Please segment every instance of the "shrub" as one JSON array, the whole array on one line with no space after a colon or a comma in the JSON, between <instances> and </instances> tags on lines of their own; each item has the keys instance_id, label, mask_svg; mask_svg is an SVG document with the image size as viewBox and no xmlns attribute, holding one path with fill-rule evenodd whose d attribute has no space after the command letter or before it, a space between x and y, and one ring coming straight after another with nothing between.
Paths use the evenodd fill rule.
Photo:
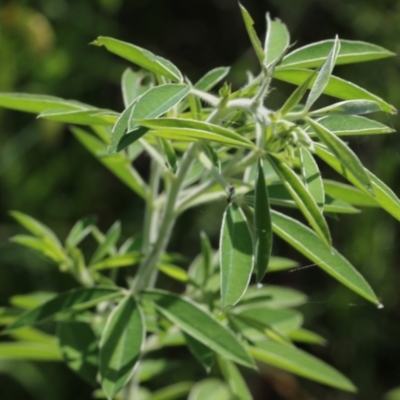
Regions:
<instances>
[{"instance_id":1,"label":"shrub","mask_svg":"<svg viewBox=\"0 0 400 400\"><path fill-rule=\"evenodd\" d=\"M293 308L306 302L306 296L292 289L262 283L267 272L296 268L296 261L271 255L273 232L355 293L380 307L380 302L368 283L349 262L333 248L326 215L359 212L356 207L371 206L381 207L400 220L400 201L388 187L362 165L357 156L342 139L346 136L391 133L391 128L360 115L376 112L396 113L391 105L361 87L332 75L333 66L390 57L392 53L378 46L362 42L335 39L315 43L290 52L290 36L284 24L267 16L267 35L263 46L255 34L251 17L241 5L242 16L261 68L258 76L248 75L246 84L236 91L223 81L230 68L215 68L193 85L172 63L141 48L109 37L99 37L93 43L141 67L147 71L126 70L122 77L122 93L126 109L120 113L69 100L41 95L0 93L0 106L38 114L40 118L72 124L71 131L87 150L146 203L142 231L120 245L120 225L117 221L106 233L101 232L90 218L78 221L62 243L48 227L17 210L10 214L32 235L16 235L12 240L41 254L75 278L81 287L56 295L34 293L19 297L20 308L4 311L3 318L8 324L4 332L18 340L0 344L0 354L38 360L62 360L86 381L102 387L96 393L105 397L171 399L189 395L190 399L253 398L238 366L252 370L267 364L344 391L356 391L354 385L338 371L295 346L293 342L323 344L326 340L303 327L303 316ZM177 219L186 209L227 198L222 220L219 251L213 249L206 234L200 233L201 251L186 270L179 266L183 257L167 252L170 236ZM172 367L167 358L154 357L154 352L170 346L186 346L204 369L204 378L194 383L183 380L152 393L141 384ZM277 111L267 107L274 78L298 86ZM186 289L182 295L155 288L159 272L182 283ZM322 179L315 155L340 174L351 184ZM151 175L146 182L132 164L144 151L151 157ZM79 246L90 235L97 241L98 247L88 260ZM57 323L56 339L32 326L49 320ZM341 100L321 109L313 106L323 93ZM305 224L274 208L286 207L299 209ZM211 91L219 84L218 96Z\"/></svg>"}]
</instances>

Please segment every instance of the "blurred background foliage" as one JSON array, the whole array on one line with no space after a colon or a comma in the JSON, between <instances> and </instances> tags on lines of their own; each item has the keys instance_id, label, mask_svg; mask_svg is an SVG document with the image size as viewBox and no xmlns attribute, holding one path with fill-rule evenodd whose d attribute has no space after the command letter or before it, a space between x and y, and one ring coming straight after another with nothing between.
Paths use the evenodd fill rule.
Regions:
<instances>
[{"instance_id":1,"label":"blurred background foliage","mask_svg":"<svg viewBox=\"0 0 400 400\"><path fill-rule=\"evenodd\" d=\"M246 70L256 71L256 63L235 1L231 0L3 0L0 4L0 91L30 92L51 94L121 111L122 103L119 87L120 76L128 64L104 51L87 45L99 35L110 36L136 44L172 60L193 82L212 67L234 65L229 78L235 87L243 82ZM0 306L8 304L10 296L35 291L59 291L72 287L74 282L28 251L7 242L7 238L21 231L7 214L12 208L32 215L49 225L62 239L77 219L92 214L98 218L99 225L104 231L117 219L123 221L123 236L127 237L140 231L142 204L129 190L91 157L71 136L67 127L44 120L36 121L32 115L0 110L0 264ZM300 382L320 399L399 400L399 391L386 392L400 385L400 247L399 242L400 224L381 210L367 209L362 213L330 220L335 245L367 277L386 308L378 310L339 285L315 267L267 275L268 283L289 285L309 294L309 302L302 308L309 327L327 338L330 344L324 348L305 347L346 374L360 389L358 396L325 389L305 381ZM295 46L334 37L367 41L400 53L400 0L241 0L254 18L260 37L265 34L265 11L288 24ZM0 398L25 400L90 399L91 388L61 364L0 360ZM336 74L365 87L400 108L400 57L366 64L337 67ZM400 194L399 170L400 139L395 135L351 139L350 143L368 168ZM224 199L220 203L190 211L184 219L191 222L177 225L170 248L185 254L189 260L199 251L199 230L203 228L211 237L216 248ZM253 387L257 399L289 399L287 390L292 383L286 375ZM271 107L279 106L292 87L277 83L270 101ZM276 239L275 254L299 258L306 267L307 262ZM400 131L400 118L376 115L386 124ZM144 177L148 171L148 160L143 155L136 166ZM159 385L181 377L180 368L160 380ZM196 380L197 367L183 373L186 378Z\"/></svg>"}]
</instances>

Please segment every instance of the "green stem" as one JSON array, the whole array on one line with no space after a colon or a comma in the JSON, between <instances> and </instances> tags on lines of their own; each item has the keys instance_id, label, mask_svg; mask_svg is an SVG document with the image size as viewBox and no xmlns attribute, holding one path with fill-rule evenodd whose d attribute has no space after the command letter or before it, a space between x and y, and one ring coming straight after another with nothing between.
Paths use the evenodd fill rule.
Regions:
<instances>
[{"instance_id":1,"label":"green stem","mask_svg":"<svg viewBox=\"0 0 400 400\"><path fill-rule=\"evenodd\" d=\"M168 190L165 206L158 232L157 239L153 247L148 249L144 259L139 268L136 280L134 282L132 289L134 291L140 291L154 284L156 273L155 269L161 257L165 251L169 241L171 232L177 217L175 207L182 185L183 181L190 166L194 159L197 147L195 143L191 143L188 150L183 157L176 176L172 182Z\"/></svg>"}]
</instances>

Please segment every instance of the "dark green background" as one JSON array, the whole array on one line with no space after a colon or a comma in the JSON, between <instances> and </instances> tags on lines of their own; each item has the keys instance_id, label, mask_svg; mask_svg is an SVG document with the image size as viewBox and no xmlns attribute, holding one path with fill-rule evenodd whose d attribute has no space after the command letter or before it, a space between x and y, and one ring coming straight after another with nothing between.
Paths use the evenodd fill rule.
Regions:
<instances>
[{"instance_id":1,"label":"dark green background","mask_svg":"<svg viewBox=\"0 0 400 400\"><path fill-rule=\"evenodd\" d=\"M236 2L231 0L29 0L0 2L0 91L38 92L76 99L118 111L123 108L119 87L120 75L129 64L100 49L87 44L99 35L110 36L137 44L171 60L193 81L213 67L234 65L229 79L236 85L242 83L245 69L256 71L256 63ZM33 115L0 110L0 306L6 305L11 295L39 290L63 290L74 285L73 281L30 252L8 243L7 238L22 230L7 216L10 209L17 209L41 220L63 238L76 220L90 214L97 215L100 228L106 230L117 218L123 222L123 237L140 231L142 203L83 149L72 137L65 126L36 120ZM346 374L361 389L358 396L327 389L306 381L300 381L313 398L343 400L350 399L381 400L385 392L400 384L400 322L399 223L383 211L369 209L359 215L330 219L335 246L366 276L386 307L378 310L335 282L315 267L294 272L269 275L265 282L288 285L303 290L311 299L302 309L307 319L306 327L315 330L330 340L326 348L305 347ZM243 0L243 4L252 15L261 38L265 32L265 11L284 21L288 26L296 46L334 37L368 41L400 53L400 1L368 0ZM55 400L90 398L91 389L62 364L0 361L0 399ZM338 67L334 73L365 87L400 108L400 58L396 57L369 63ZM397 133L386 137L370 137L353 139L349 142L366 165L399 194L400 184L396 178L400 157L400 140ZM178 224L171 247L191 257L199 250L198 231L203 228L212 236L216 248L222 207L217 205L193 210L184 217L192 223ZM309 397L283 397L277 394L278 383L266 377L253 386L256 399L305 399ZM306 266L308 262L277 240L275 246L277 254L296 257ZM278 106L291 87L277 84L273 99ZM399 118L395 116L376 116L386 124L400 130ZM148 171L148 161L144 156L137 168L144 177ZM179 378L179 369L168 378Z\"/></svg>"}]
</instances>

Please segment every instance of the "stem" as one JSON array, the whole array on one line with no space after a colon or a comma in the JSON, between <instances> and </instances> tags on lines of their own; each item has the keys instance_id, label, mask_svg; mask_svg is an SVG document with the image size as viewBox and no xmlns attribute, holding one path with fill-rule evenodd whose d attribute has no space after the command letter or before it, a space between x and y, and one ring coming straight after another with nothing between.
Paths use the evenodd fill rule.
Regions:
<instances>
[{"instance_id":1,"label":"stem","mask_svg":"<svg viewBox=\"0 0 400 400\"><path fill-rule=\"evenodd\" d=\"M192 163L196 152L196 143L192 143L183 157L176 176L169 187L164 211L158 233L156 242L154 243L154 247L147 252L144 259L139 268L137 278L134 282L132 289L134 291L140 291L154 283L155 277L155 268L166 248L176 219L175 205L179 195L184 178Z\"/></svg>"}]
</instances>

